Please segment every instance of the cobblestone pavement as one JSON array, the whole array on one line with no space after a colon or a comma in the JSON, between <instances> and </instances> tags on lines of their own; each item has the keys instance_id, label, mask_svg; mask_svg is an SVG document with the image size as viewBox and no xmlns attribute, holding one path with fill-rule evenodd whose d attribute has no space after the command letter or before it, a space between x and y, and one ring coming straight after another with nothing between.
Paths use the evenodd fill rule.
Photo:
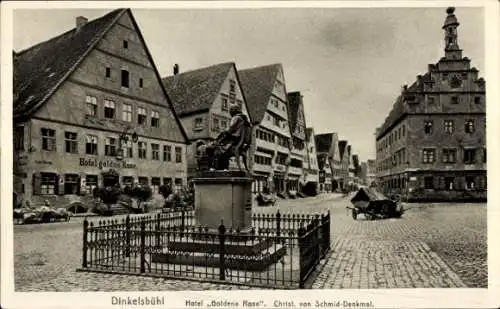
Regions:
<instances>
[{"instance_id":1,"label":"cobblestone pavement","mask_svg":"<svg viewBox=\"0 0 500 309\"><path fill-rule=\"evenodd\" d=\"M485 287L487 283L486 250L486 205L470 205L414 207L398 220L365 221L361 218L354 221L344 208L349 204L349 200L330 194L313 198L281 201L274 207L259 207L255 210L262 213L280 211L305 212L330 210L332 214L333 253L314 283L312 288L351 288L458 287ZM14 226L15 291L122 291L163 290L249 289L248 287L146 277L75 272L81 264L82 218L63 223Z\"/></svg>"}]
</instances>

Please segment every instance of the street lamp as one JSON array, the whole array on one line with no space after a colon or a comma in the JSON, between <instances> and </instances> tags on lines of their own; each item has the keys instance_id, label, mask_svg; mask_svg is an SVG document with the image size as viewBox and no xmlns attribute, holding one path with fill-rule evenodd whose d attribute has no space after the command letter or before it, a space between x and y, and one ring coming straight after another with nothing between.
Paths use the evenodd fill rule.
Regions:
<instances>
[{"instance_id":1,"label":"street lamp","mask_svg":"<svg viewBox=\"0 0 500 309\"><path fill-rule=\"evenodd\" d=\"M119 147L117 151L116 158L118 160L122 160L124 156L124 153L123 144L128 142L131 139L133 143L137 143L138 139L138 136L136 132L129 133L131 132L128 131L132 130L132 127L128 127L120 134L119 139Z\"/></svg>"}]
</instances>

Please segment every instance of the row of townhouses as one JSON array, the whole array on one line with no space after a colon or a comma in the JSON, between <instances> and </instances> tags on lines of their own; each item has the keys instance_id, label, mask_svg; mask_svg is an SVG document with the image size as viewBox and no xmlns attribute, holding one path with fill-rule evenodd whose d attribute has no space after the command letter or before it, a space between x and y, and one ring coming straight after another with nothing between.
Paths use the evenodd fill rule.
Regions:
<instances>
[{"instance_id":1,"label":"row of townhouses","mask_svg":"<svg viewBox=\"0 0 500 309\"><path fill-rule=\"evenodd\" d=\"M76 28L20 52L13 52L14 70L14 190L17 195L36 203L48 200L52 203L69 203L89 198L91 191L102 182L101 172L110 169L117 170L120 184L140 183L150 185L156 193L160 185L164 184L179 188L186 185L196 171L195 150L200 143L212 140L230 124L229 106L238 103L254 125L254 140L250 154L250 166L255 177L253 192L261 192L267 188L286 196L290 192L299 192L305 186L314 187L320 192L329 192L342 189L355 181L357 159L347 141L338 141L337 133L315 135L313 128L306 126L303 97L300 92L287 92L282 64L275 64L241 70L233 62L224 63L185 72L175 65L171 76L161 77L130 9L119 9L92 21L82 17L76 17Z\"/></svg>"}]
</instances>

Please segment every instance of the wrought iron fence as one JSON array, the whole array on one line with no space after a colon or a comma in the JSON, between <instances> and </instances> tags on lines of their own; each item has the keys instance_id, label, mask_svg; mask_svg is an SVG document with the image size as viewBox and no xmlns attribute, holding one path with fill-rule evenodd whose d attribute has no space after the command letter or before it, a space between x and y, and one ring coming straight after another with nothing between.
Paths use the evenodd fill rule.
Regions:
<instances>
[{"instance_id":1,"label":"wrought iron fence","mask_svg":"<svg viewBox=\"0 0 500 309\"><path fill-rule=\"evenodd\" d=\"M196 226L193 212L154 215L133 218L128 216L123 221L109 220L95 222L83 221L83 253L81 270L127 274L136 274L203 281L218 282L228 282L236 284L275 288L305 288L321 259L325 258L330 248L330 213L319 215L283 216L279 213L267 216L254 215L254 225L250 233L242 233L227 227L222 224L215 230L211 230L206 227Z\"/></svg>"}]
</instances>

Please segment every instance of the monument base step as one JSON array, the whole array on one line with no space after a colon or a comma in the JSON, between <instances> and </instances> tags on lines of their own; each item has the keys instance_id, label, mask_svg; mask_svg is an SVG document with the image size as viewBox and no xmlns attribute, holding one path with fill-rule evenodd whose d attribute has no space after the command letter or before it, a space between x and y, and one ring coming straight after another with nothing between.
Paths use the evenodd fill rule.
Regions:
<instances>
[{"instance_id":1,"label":"monument base step","mask_svg":"<svg viewBox=\"0 0 500 309\"><path fill-rule=\"evenodd\" d=\"M287 252L286 247L282 245L276 245L269 248L264 252L260 252L253 255L243 255L225 254L225 267L229 269L235 269L249 271L264 271L271 265L277 263ZM213 267L219 267L220 263L220 257L218 253L196 252L188 252L176 251L178 252L154 253L151 256L151 262L156 263L161 263L187 265Z\"/></svg>"},{"instance_id":2,"label":"monument base step","mask_svg":"<svg viewBox=\"0 0 500 309\"><path fill-rule=\"evenodd\" d=\"M226 236L224 247L227 254L236 255L243 255L250 256L258 254L277 244L276 240L270 239L259 239L257 236L252 239L249 237L234 235ZM184 237L182 239L174 240L170 240L167 245L169 251L195 252L202 253L218 253L220 250L220 243L218 237L204 237L201 235L198 237L192 237L192 234L190 238Z\"/></svg>"}]
</instances>

